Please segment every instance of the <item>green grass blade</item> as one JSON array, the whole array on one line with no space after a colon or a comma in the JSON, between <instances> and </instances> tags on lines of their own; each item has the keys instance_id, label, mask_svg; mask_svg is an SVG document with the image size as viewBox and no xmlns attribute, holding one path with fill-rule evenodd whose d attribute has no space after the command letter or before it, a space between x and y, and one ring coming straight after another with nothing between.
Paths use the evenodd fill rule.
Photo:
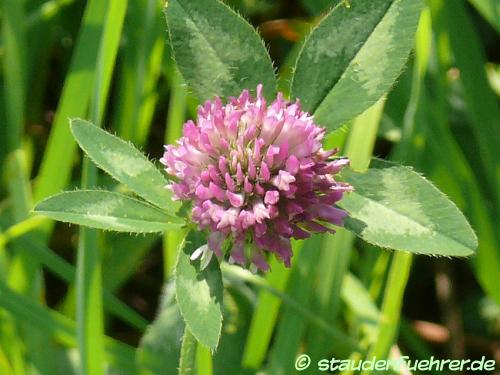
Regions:
<instances>
[{"instance_id":1,"label":"green grass blade","mask_svg":"<svg viewBox=\"0 0 500 375\"><path fill-rule=\"evenodd\" d=\"M108 232L104 234L104 244L105 252L103 255L103 269L105 269L103 276L103 281L106 288L113 292L120 288L136 271L145 257L158 241L159 236L155 234L150 235L132 236L121 233Z\"/></svg>"},{"instance_id":2,"label":"green grass blade","mask_svg":"<svg viewBox=\"0 0 500 375\"><path fill-rule=\"evenodd\" d=\"M355 236L343 228L339 228L336 234L325 239L322 249L321 258L318 263L319 273L323 276L313 292L315 296L314 304L319 316L328 321L335 322L340 311L340 302L341 289L350 261ZM350 164L353 169L363 171L367 169L370 162L384 105L385 99L381 99L376 104L352 121L351 129L347 139L344 153L350 158ZM311 330L309 337L310 353L316 361L326 356L333 346L324 336L321 330Z\"/></svg>"},{"instance_id":3,"label":"green grass blade","mask_svg":"<svg viewBox=\"0 0 500 375\"><path fill-rule=\"evenodd\" d=\"M24 2L20 1L4 0L2 4L3 15L2 31L6 49L6 55L3 61L6 121L6 142L7 150L12 153L6 158L6 175L1 177L6 179L12 207L12 219L16 223L27 219L31 204L32 206L26 157L24 152L21 148L25 117L24 112L27 73L25 57L26 50L24 30L22 26L24 22ZM9 270L9 283L14 286L17 290L26 294L32 294L33 279L37 266L28 256L14 256L13 265Z\"/></svg>"},{"instance_id":4,"label":"green grass blade","mask_svg":"<svg viewBox=\"0 0 500 375\"><path fill-rule=\"evenodd\" d=\"M27 219L31 203L31 191L29 183L29 170L27 159L22 146L22 140L26 118L25 114L29 74L28 63L29 51L27 47L26 30L24 29L26 1L5 0L1 2L2 18L2 36L5 48L5 56L2 56L3 73L3 96L5 112L5 150L1 154L10 152L5 163L7 171L6 179L13 211L12 215L15 223ZM33 298L37 297L37 290L41 288L41 280L38 273L38 263L25 254L16 252L8 271L8 283L18 291ZM14 328L14 319L6 317L5 322L6 328L10 333L10 338L13 342L10 352L13 357L16 370L23 372L24 365L20 362L21 355L15 334L16 329L21 334L21 324ZM43 347L32 355L31 362L47 372L51 369L47 360L50 355L47 347ZM23 340L29 351L41 345L44 339L38 334L24 335Z\"/></svg>"},{"instance_id":5,"label":"green grass blade","mask_svg":"<svg viewBox=\"0 0 500 375\"><path fill-rule=\"evenodd\" d=\"M442 17L448 17L442 1L431 2L431 7L434 25L437 30L437 35L439 56L439 63L432 77L435 86L428 87L420 99L427 112L420 119L419 124L429 123L428 130L414 135L415 139L425 137L424 148L416 151L421 155L418 165L420 170L427 174L431 179L461 207L469 218L480 239L478 251L476 257L471 260L475 267L476 275L480 284L487 294L500 303L500 293L498 289L496 280L500 279L500 271L496 265L499 261L498 247L499 239L494 230L497 219L494 206L492 211L488 206L488 197L484 185L485 181L477 178L474 172L478 173L478 168L474 168L473 161L467 159L451 130L449 124L448 104L446 99L450 94L449 82L446 76L446 72L449 67L451 55L449 40L447 36L446 21ZM478 132L489 134L487 128L479 128ZM417 59L421 51L417 47ZM456 48L464 48L459 45L455 44ZM468 21L463 26L467 28Z\"/></svg>"},{"instance_id":6,"label":"green grass blade","mask_svg":"<svg viewBox=\"0 0 500 375\"><path fill-rule=\"evenodd\" d=\"M392 260L388 280L384 294L380 320L378 338L366 357L370 359L374 357L378 359L387 358L390 348L396 338L400 320L400 315L404 292L408 279L412 261L412 255L404 252L396 252ZM369 374L373 371L363 371L362 374Z\"/></svg>"},{"instance_id":7,"label":"green grass blade","mask_svg":"<svg viewBox=\"0 0 500 375\"><path fill-rule=\"evenodd\" d=\"M99 233L95 230L89 228L81 227L79 232L76 267L76 313L78 348L80 356L80 367L83 374L104 374L104 320L102 303L102 274L100 256L100 248L98 238ZM82 172L82 187L87 188L95 185L97 181L97 171L89 159L84 157Z\"/></svg>"},{"instance_id":8,"label":"green grass blade","mask_svg":"<svg viewBox=\"0 0 500 375\"><path fill-rule=\"evenodd\" d=\"M493 0L469 0L470 3L472 3L485 19L496 29L499 34L500 32L500 2Z\"/></svg>"},{"instance_id":9,"label":"green grass blade","mask_svg":"<svg viewBox=\"0 0 500 375\"><path fill-rule=\"evenodd\" d=\"M73 139L68 124L68 118L84 117L87 111L92 90L92 85L88 82L93 82L96 74L96 61L103 30L107 7L107 2L100 0L92 0L87 3L78 39L72 58L71 64L66 78L50 135L37 179L34 197L35 202L60 191L68 184L73 162L73 156L76 149L76 143Z\"/></svg>"},{"instance_id":10,"label":"green grass blade","mask_svg":"<svg viewBox=\"0 0 500 375\"><path fill-rule=\"evenodd\" d=\"M387 251L380 251L374 264L370 275L369 288L370 294L374 301L378 301L382 293L384 284L386 280L386 276L389 265L389 262L391 258L391 253Z\"/></svg>"},{"instance_id":11,"label":"green grass blade","mask_svg":"<svg viewBox=\"0 0 500 375\"><path fill-rule=\"evenodd\" d=\"M2 323L0 339L0 343L9 361L9 365L13 368L15 374L27 374L26 367L27 364L24 355L23 348L25 343L21 339L16 329L16 322L12 317L8 310L0 310L0 320Z\"/></svg>"},{"instance_id":12,"label":"green grass blade","mask_svg":"<svg viewBox=\"0 0 500 375\"><path fill-rule=\"evenodd\" d=\"M337 348L338 352L347 356L350 352L358 350L359 348L356 342L339 329L330 325L324 320L316 316L314 311L304 306L288 294L280 291L271 285L263 278L237 266L233 266L222 263L221 268L224 277L230 279L236 278L243 281L250 283L263 290L265 290L277 297L289 308L300 315L314 326L323 330L325 334L337 343Z\"/></svg>"},{"instance_id":13,"label":"green grass blade","mask_svg":"<svg viewBox=\"0 0 500 375\"><path fill-rule=\"evenodd\" d=\"M0 283L0 306L13 314L21 321L26 323L35 329L42 331L56 339L58 342L71 347L75 347L77 343L76 334L76 323L58 312L47 309L47 308L16 293L2 283ZM109 338L105 338L105 345L106 351L105 356L106 360L112 365L117 365L122 368L131 370L135 367L134 360L135 353L134 349L125 344L121 343Z\"/></svg>"},{"instance_id":14,"label":"green grass blade","mask_svg":"<svg viewBox=\"0 0 500 375\"><path fill-rule=\"evenodd\" d=\"M158 97L158 91L155 86L158 81L161 72L165 41L165 31L160 9L163 4L155 0L148 0L144 1L131 1L124 31L124 38L127 42L124 46L121 58L117 104L114 113L113 124L120 137L140 145L144 145L147 139Z\"/></svg>"},{"instance_id":15,"label":"green grass blade","mask_svg":"<svg viewBox=\"0 0 500 375\"><path fill-rule=\"evenodd\" d=\"M351 169L358 171L366 171L369 167L377 135L377 133L384 107L385 101L385 96L374 105L353 120L352 127L347 140L345 148L345 154L349 157Z\"/></svg>"},{"instance_id":16,"label":"green grass blade","mask_svg":"<svg viewBox=\"0 0 500 375\"><path fill-rule=\"evenodd\" d=\"M96 123L100 123L103 117L107 102L119 47L122 33L125 16L128 4L128 0L117 1L111 0L108 8L99 50L96 73L96 82L94 86L94 97L90 101L90 108L89 112L91 117Z\"/></svg>"},{"instance_id":17,"label":"green grass blade","mask_svg":"<svg viewBox=\"0 0 500 375\"><path fill-rule=\"evenodd\" d=\"M16 0L2 0L2 34L5 45L5 55L2 59L3 65L3 73L5 97L6 135L6 142L7 150L11 151L21 146L21 142L24 125L24 105L26 93L26 65L25 56L26 52L25 37L23 25L24 21L24 2Z\"/></svg>"},{"instance_id":18,"label":"green grass blade","mask_svg":"<svg viewBox=\"0 0 500 375\"><path fill-rule=\"evenodd\" d=\"M17 238L22 236L40 227L44 224L50 219L40 216L32 216L11 226L6 229L4 233L0 233L0 245L6 245L10 241Z\"/></svg>"},{"instance_id":19,"label":"green grass blade","mask_svg":"<svg viewBox=\"0 0 500 375\"><path fill-rule=\"evenodd\" d=\"M13 369L15 374L25 374L26 372L25 366L26 366L23 349L24 344L21 338L18 334L18 330L16 326L16 322L13 315L7 310L0 309L0 347L4 350L9 362L9 364ZM3 245L0 244L0 263L1 279L0 283L5 283L9 262L6 249Z\"/></svg>"},{"instance_id":20,"label":"green grass blade","mask_svg":"<svg viewBox=\"0 0 500 375\"><path fill-rule=\"evenodd\" d=\"M265 359L272 337L273 332L278 319L278 315L282 300L275 295L266 290L260 290L258 297L258 303L254 312L248 334L243 357L242 364L245 368L258 369ZM292 270L284 268L280 262L273 258L270 262L271 269L266 276L266 282L277 291L284 292ZM294 240L293 247L293 251L296 257L301 246Z\"/></svg>"},{"instance_id":21,"label":"green grass blade","mask_svg":"<svg viewBox=\"0 0 500 375\"><path fill-rule=\"evenodd\" d=\"M431 51L432 33L430 8L426 7L422 12L419 24L417 31L414 64L412 72L412 78L409 101L405 111L403 119L401 140L397 145L391 156L392 160L402 160L403 162L410 163L416 158L415 154L418 153L416 140L417 132L425 128L423 119L421 117L422 105L420 105L425 76Z\"/></svg>"},{"instance_id":22,"label":"green grass blade","mask_svg":"<svg viewBox=\"0 0 500 375\"><path fill-rule=\"evenodd\" d=\"M27 237L23 237L16 241L16 246L21 248L32 257L34 258L62 280L70 284L74 284L76 275L75 267L53 252L52 250L41 243ZM148 322L137 313L130 308L113 295L109 290L103 289L103 295L104 307L111 313L138 329L143 329L147 326Z\"/></svg>"},{"instance_id":23,"label":"green grass blade","mask_svg":"<svg viewBox=\"0 0 500 375\"><path fill-rule=\"evenodd\" d=\"M102 293L102 273L100 248L98 239L99 233L95 230L87 228L80 228L76 270L76 306L77 332L81 371L85 374L104 374L104 315ZM94 79L94 92L89 104L91 117L95 123L101 124L110 84L124 19L127 2L120 0L103 1L107 7L102 37L99 43L99 49L96 72ZM82 172L81 185L83 189L94 188L97 183L97 169L88 158L84 157ZM98 200L94 202L104 203Z\"/></svg>"},{"instance_id":24,"label":"green grass blade","mask_svg":"<svg viewBox=\"0 0 500 375\"><path fill-rule=\"evenodd\" d=\"M27 161L26 158L26 154L23 149L17 149L10 154L5 161L6 169L6 175L4 176L8 182L9 195L11 200L12 212L13 219L15 223L20 223L28 219L28 215L31 208L33 206Z\"/></svg>"},{"instance_id":25,"label":"green grass blade","mask_svg":"<svg viewBox=\"0 0 500 375\"><path fill-rule=\"evenodd\" d=\"M361 327L361 329L371 344L375 343L378 337L378 333L380 321L380 313L369 292L360 281L352 273L345 273L341 291L342 299L355 315Z\"/></svg>"},{"instance_id":26,"label":"green grass blade","mask_svg":"<svg viewBox=\"0 0 500 375\"><path fill-rule=\"evenodd\" d=\"M476 157L472 161L478 164L478 180L492 202L493 212L498 218L500 201L497 188L500 184L500 160L498 149L500 142L500 133L497 128L500 117L500 110L497 99L487 80L485 69L486 60L479 37L473 25L466 12L463 2L458 2L446 0L436 0L431 2L434 21L440 34L440 38L448 38L454 59L454 64L460 71L460 80L464 87L464 95L467 105L466 109L470 117L470 130L478 145ZM441 64L450 64L441 56Z\"/></svg>"},{"instance_id":27,"label":"green grass blade","mask_svg":"<svg viewBox=\"0 0 500 375\"><path fill-rule=\"evenodd\" d=\"M104 366L103 337L104 329L101 284L101 268L98 243L98 233L94 230L87 228L81 228L79 235L76 280L77 312L77 325L78 345L80 357L80 362L82 373L97 374L104 374Z\"/></svg>"},{"instance_id":28,"label":"green grass blade","mask_svg":"<svg viewBox=\"0 0 500 375\"><path fill-rule=\"evenodd\" d=\"M269 373L279 375L284 375L292 372L298 350L307 325L305 320L288 307L284 307L282 318L279 320L277 330L270 357L269 369ZM317 256L314 252L320 248L323 238L320 236L315 236L308 240L304 245L299 255L294 256L294 265L287 289L288 294L299 304L305 306L309 306L311 295L314 277L314 266L316 262Z\"/></svg>"},{"instance_id":29,"label":"green grass blade","mask_svg":"<svg viewBox=\"0 0 500 375\"><path fill-rule=\"evenodd\" d=\"M340 227L335 234L324 239L321 248L321 253L316 266L318 275L321 275L311 293L315 299L311 303L318 316L334 325L340 312L340 292L345 273L348 269L352 252L354 237L350 232ZM320 360L336 347L324 334L322 330L313 327L308 337L309 349L308 353L312 356L313 360Z\"/></svg>"},{"instance_id":30,"label":"green grass blade","mask_svg":"<svg viewBox=\"0 0 500 375\"><path fill-rule=\"evenodd\" d=\"M106 303L110 295L119 291L122 286L137 272L148 253L153 250L159 236L155 234L149 234L138 236L132 236L126 233L110 232L105 232L101 234L102 253L103 285L105 289L103 293L104 302L104 306L107 311L114 314L125 322L142 330L146 322L139 315L129 308L127 315L124 311L118 310L114 311L114 306ZM71 316L74 312L75 308L74 304L75 294L74 288L70 288L66 294L63 306L63 311ZM131 314L135 315L134 319L128 319L127 316L133 317ZM127 308L118 299L124 308Z\"/></svg>"},{"instance_id":31,"label":"green grass blade","mask_svg":"<svg viewBox=\"0 0 500 375\"><path fill-rule=\"evenodd\" d=\"M434 125L430 128L428 146L425 151L430 157L422 161L422 170L445 192L456 202L460 204L464 209L478 235L479 241L477 254L473 261L476 268L476 274L479 282L485 291L500 304L500 291L498 287L498 281L500 277L500 270L497 266L500 262L500 258L498 250L500 242L495 231L495 219L488 209L487 200L476 179L470 165L455 139L448 126L442 103L437 104L431 107L431 119Z\"/></svg>"},{"instance_id":32,"label":"green grass blade","mask_svg":"<svg viewBox=\"0 0 500 375\"><path fill-rule=\"evenodd\" d=\"M75 0L47 0L37 8L31 12L27 15L26 20L25 27L30 28L43 22L49 21L53 18L66 6L68 6L75 2Z\"/></svg>"},{"instance_id":33,"label":"green grass blade","mask_svg":"<svg viewBox=\"0 0 500 375\"><path fill-rule=\"evenodd\" d=\"M136 140L138 144L146 144L149 136L153 133L152 129L155 112L159 97L158 93L157 86L161 78L162 64L162 60L164 57L164 47L165 43L164 36L164 23L158 21L160 19L158 9L161 3L154 0L149 0L148 5L148 17L146 21L148 27L154 20L156 22L150 26L150 32L148 36L148 41L156 36L152 43L150 57L147 53L149 48L147 44L140 45L145 49L138 50L142 60L138 66L142 69L138 73L143 88L136 97L136 100L140 100L137 105L137 119L134 128L134 135L131 139Z\"/></svg>"},{"instance_id":34,"label":"green grass blade","mask_svg":"<svg viewBox=\"0 0 500 375\"><path fill-rule=\"evenodd\" d=\"M345 273L341 292L342 298L349 310L346 312L351 322L351 333L360 335L363 346L374 344L377 340L378 336L380 321L380 312L377 307L369 292L357 277L350 273ZM352 316L348 315L352 312Z\"/></svg>"},{"instance_id":35,"label":"green grass blade","mask_svg":"<svg viewBox=\"0 0 500 375\"><path fill-rule=\"evenodd\" d=\"M7 355L4 350L3 351L0 347L0 371L1 373L10 374L16 373L13 368L9 362Z\"/></svg>"}]
</instances>

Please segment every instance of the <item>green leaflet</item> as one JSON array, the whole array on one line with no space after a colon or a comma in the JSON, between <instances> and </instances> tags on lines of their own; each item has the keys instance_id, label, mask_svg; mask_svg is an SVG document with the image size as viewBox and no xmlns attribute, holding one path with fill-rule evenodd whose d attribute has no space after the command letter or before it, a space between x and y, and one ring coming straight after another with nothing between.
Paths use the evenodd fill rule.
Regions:
<instances>
[{"instance_id":1,"label":"green leaflet","mask_svg":"<svg viewBox=\"0 0 500 375\"><path fill-rule=\"evenodd\" d=\"M398 249L416 253L446 256L471 256L477 247L477 239L472 229L458 208L439 190L417 173L406 167L378 160L372 162L372 168L365 173L358 173L347 170L343 173L346 180L354 186L355 191L345 196L340 203L341 207L348 211L349 215L345 222L345 226L366 241L385 248Z\"/></svg>"},{"instance_id":2,"label":"green leaflet","mask_svg":"<svg viewBox=\"0 0 500 375\"><path fill-rule=\"evenodd\" d=\"M292 98L300 98L304 109L315 114L316 122L333 130L367 109L389 90L404 66L408 54L412 47L422 4L421 0L352 0L339 3L310 34L298 58L291 88Z\"/></svg>"},{"instance_id":3,"label":"green leaflet","mask_svg":"<svg viewBox=\"0 0 500 375\"><path fill-rule=\"evenodd\" d=\"M254 89L259 83L263 83L265 96L269 98L274 97L276 90L276 81L272 63L268 53L262 41L251 25L220 1L212 0L171 0L167 3L166 16L172 48L179 69L188 84L201 100L211 99L216 95L226 97L239 95L243 89Z\"/></svg>"},{"instance_id":4,"label":"green leaflet","mask_svg":"<svg viewBox=\"0 0 500 375\"><path fill-rule=\"evenodd\" d=\"M125 232L145 233L158 232L181 227L183 223L182 219L169 215L157 208L146 203L118 193L93 190L82 190L62 193L48 198L38 203L34 210L38 213L60 221L101 229Z\"/></svg>"},{"instance_id":5,"label":"green leaflet","mask_svg":"<svg viewBox=\"0 0 500 375\"><path fill-rule=\"evenodd\" d=\"M221 333L222 321L222 297L223 289L222 278L218 263L216 259L212 259L207 268L200 270L200 260L191 261L190 257L192 253L207 242L201 233L194 231L190 231L182 243L177 262L175 275L177 300L183 317L191 332L200 343L215 351L217 347Z\"/></svg>"},{"instance_id":6,"label":"green leaflet","mask_svg":"<svg viewBox=\"0 0 500 375\"><path fill-rule=\"evenodd\" d=\"M171 213L175 212L180 207L180 203L172 200L172 194L169 190L165 188L167 181L156 167L138 150L132 145L86 121L78 119L71 120L71 129L75 138L80 146L95 164L117 180L125 185L144 199Z\"/></svg>"}]
</instances>

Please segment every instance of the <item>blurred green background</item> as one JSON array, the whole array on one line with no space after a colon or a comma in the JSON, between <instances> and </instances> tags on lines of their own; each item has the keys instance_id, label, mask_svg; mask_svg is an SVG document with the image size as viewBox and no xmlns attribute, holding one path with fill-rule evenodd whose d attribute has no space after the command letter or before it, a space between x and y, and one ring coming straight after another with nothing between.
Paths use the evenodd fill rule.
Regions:
<instances>
[{"instance_id":1,"label":"blurred green background","mask_svg":"<svg viewBox=\"0 0 500 375\"><path fill-rule=\"evenodd\" d=\"M175 374L183 325L172 295L171 273L181 233L168 233L163 237L99 233L97 266L89 271L77 258L78 228L31 216L32 204L49 195L80 186L83 161L69 130L68 118L102 119L102 126L141 147L151 158L160 159L163 145L178 139L184 120L195 117L197 103L177 72L168 43L162 0L1 0L0 82L0 374L32 374L117 373ZM338 146L356 163L367 163L371 155L399 161L420 171L452 199L469 219L479 238L479 253L469 260L400 255L365 245L341 229L335 237L317 237L305 243L295 242L295 263L290 270L275 262L270 273L261 277L224 265L225 295L225 318L220 348L214 355L200 345L197 352L197 374L292 374L298 353L308 353L315 362L323 358L401 358L489 358L500 362L500 113L500 0L428 0L420 20L414 51L393 90L372 108L328 137L327 143ZM287 94L292 67L304 36L334 2L330 0L227 0L229 4L257 27L267 44L280 78L280 88ZM108 177L99 174L97 186L118 190L124 189ZM102 77L99 96L93 92L95 76ZM77 299L87 308L77 310Z\"/></svg>"}]
</instances>

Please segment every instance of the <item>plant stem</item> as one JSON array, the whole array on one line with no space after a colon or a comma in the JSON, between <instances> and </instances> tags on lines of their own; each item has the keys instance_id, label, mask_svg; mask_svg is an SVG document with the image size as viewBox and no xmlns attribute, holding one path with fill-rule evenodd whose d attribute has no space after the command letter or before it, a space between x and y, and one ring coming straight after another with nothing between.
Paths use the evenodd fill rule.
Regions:
<instances>
[{"instance_id":1,"label":"plant stem","mask_svg":"<svg viewBox=\"0 0 500 375\"><path fill-rule=\"evenodd\" d=\"M195 373L195 367L196 351L197 343L196 339L192 334L188 327L186 325L182 342L181 349L179 367L178 375L190 375Z\"/></svg>"}]
</instances>

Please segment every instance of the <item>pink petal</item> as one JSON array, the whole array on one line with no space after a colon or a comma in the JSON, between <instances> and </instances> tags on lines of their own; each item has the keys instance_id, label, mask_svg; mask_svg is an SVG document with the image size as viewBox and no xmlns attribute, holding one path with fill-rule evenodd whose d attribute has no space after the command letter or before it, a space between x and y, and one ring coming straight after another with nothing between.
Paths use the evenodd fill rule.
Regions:
<instances>
[{"instance_id":1,"label":"pink petal","mask_svg":"<svg viewBox=\"0 0 500 375\"><path fill-rule=\"evenodd\" d=\"M259 173L259 178L265 182L269 181L271 175L268 167L266 163L262 161Z\"/></svg>"},{"instance_id":2,"label":"pink petal","mask_svg":"<svg viewBox=\"0 0 500 375\"><path fill-rule=\"evenodd\" d=\"M269 204L273 205L277 203L279 199L279 192L275 190L271 190L266 192L264 202L265 204Z\"/></svg>"},{"instance_id":3,"label":"pink petal","mask_svg":"<svg viewBox=\"0 0 500 375\"><path fill-rule=\"evenodd\" d=\"M244 198L243 194L237 194L230 191L226 191L226 195L230 202L233 207L240 207L242 206L244 202Z\"/></svg>"},{"instance_id":4,"label":"pink petal","mask_svg":"<svg viewBox=\"0 0 500 375\"><path fill-rule=\"evenodd\" d=\"M275 186L280 190L284 191L288 191L290 188L290 184L296 181L295 177L290 174L289 172L282 170L280 170L278 176L273 177L271 181L274 186Z\"/></svg>"}]
</instances>

